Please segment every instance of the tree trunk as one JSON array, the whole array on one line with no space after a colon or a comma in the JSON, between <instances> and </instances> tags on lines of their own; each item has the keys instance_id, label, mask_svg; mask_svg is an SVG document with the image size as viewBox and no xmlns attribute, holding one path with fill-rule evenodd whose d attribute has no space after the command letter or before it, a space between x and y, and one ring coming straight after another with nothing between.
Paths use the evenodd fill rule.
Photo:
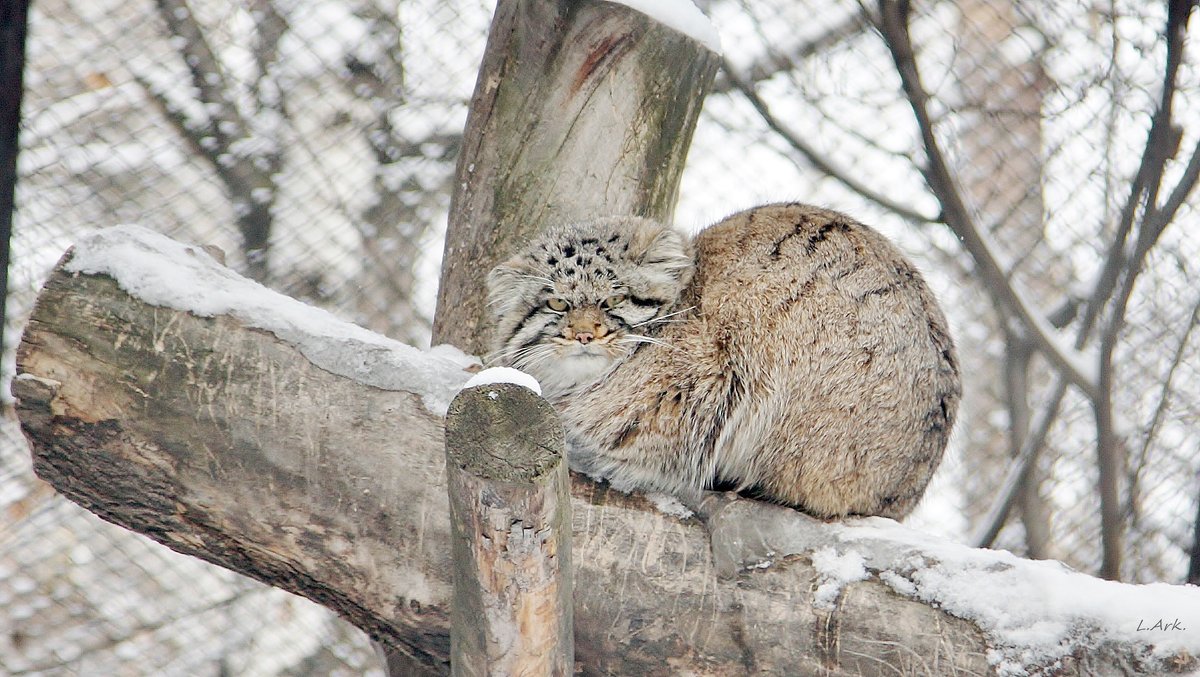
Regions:
<instances>
[{"instance_id":1,"label":"tree trunk","mask_svg":"<svg viewBox=\"0 0 1200 677\"><path fill-rule=\"evenodd\" d=\"M1185 583L1200 586L1200 497L1198 497L1197 504L1197 512L1193 524L1192 542L1189 554L1189 565Z\"/></svg>"},{"instance_id":2,"label":"tree trunk","mask_svg":"<svg viewBox=\"0 0 1200 677\"><path fill-rule=\"evenodd\" d=\"M72 272L60 265L41 294L19 351L18 412L34 451L36 472L63 494L103 517L174 548L308 597L335 610L414 663L442 673L448 670L452 560L441 418L432 402L445 401L470 376L457 366L333 320L291 322L307 306L278 295L256 302L265 291L189 248L174 259L156 250L146 231L106 232L76 247L92 261L112 260L120 251L137 251L136 267L122 283L152 297L162 292L154 273L171 280L189 265L201 269L204 298L229 299L230 309L210 317L152 304L126 292L111 277ZM811 674L848 675L989 673L989 643L976 625L937 608L940 599L893 591L921 585L913 562L937 563L958 551L882 520L827 525L790 510L751 501L708 499L701 519L663 514L652 502L574 476L571 486L576 657L586 674ZM1106 641L1108 629L1082 621L1071 641L1090 647L1078 657L1063 657L1061 674L1118 674L1121 664L1152 670L1197 667L1186 654L1174 654L1175 665L1150 658L1148 641ZM830 589L826 574L811 564L818 551L861 554L867 578ZM1036 580L1040 564L1012 560L969 570L973 586L1026 566ZM1181 617L1200 606L1200 592L1180 587L1177 596ZM1112 592L1137 590L1114 582ZM974 558L992 556L959 547ZM1200 654L1200 638L1187 649Z\"/></svg>"}]
</instances>

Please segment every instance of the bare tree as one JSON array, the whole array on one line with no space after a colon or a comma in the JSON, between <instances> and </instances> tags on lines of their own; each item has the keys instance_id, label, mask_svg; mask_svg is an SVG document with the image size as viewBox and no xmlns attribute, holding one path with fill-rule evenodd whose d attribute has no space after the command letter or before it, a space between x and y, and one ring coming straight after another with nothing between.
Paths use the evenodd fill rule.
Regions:
<instances>
[{"instance_id":1,"label":"bare tree","mask_svg":"<svg viewBox=\"0 0 1200 677\"><path fill-rule=\"evenodd\" d=\"M356 11L366 24L373 43L371 58L348 54L344 82L352 95L366 102L372 115L362 130L375 162L371 188L374 198L361 213L360 236L366 261L355 300L364 326L414 345L427 343L431 327L415 304L417 270L425 239L434 225L435 214L442 212L453 181L453 161L458 155L462 132L437 129L415 137L395 124L393 115L410 104L410 90L405 77L405 40L395 8L364 1Z\"/></svg>"},{"instance_id":2,"label":"bare tree","mask_svg":"<svg viewBox=\"0 0 1200 677\"><path fill-rule=\"evenodd\" d=\"M1166 162L1175 155L1179 142L1171 112L1187 20L1194 2L1171 2L1163 34L1167 43L1167 59L1159 102L1127 201L1124 205L1099 278L1086 301L1073 346L1069 348L1048 320L1048 314L1025 305L1026 292L1016 287L1007 269L1001 266L982 229L964 205L957 180L946 165L928 108L929 95L924 89L908 29L909 8L906 2L880 2L878 25L895 62L919 128L928 160L927 175L928 185L941 204L947 225L958 235L973 260L990 293L1019 323L1021 333L1054 365L1062 379L1078 388L1091 402L1095 413L1103 558L1100 575L1119 579L1123 549L1122 489L1120 483L1125 463L1125 442L1116 429L1113 411L1114 381L1114 351L1132 290L1146 257L1193 188L1200 173L1200 140L1196 144L1183 175L1172 185L1164 185ZM1082 352L1089 343L1099 343L1098 355Z\"/></svg>"},{"instance_id":3,"label":"bare tree","mask_svg":"<svg viewBox=\"0 0 1200 677\"><path fill-rule=\"evenodd\" d=\"M306 137L309 132L297 124L287 102L297 84L295 76L279 66L280 42L292 32L291 15L304 9L280 8L274 0L256 0L243 12L253 28L245 48L253 56L254 72L250 78L234 76L220 49L212 45L231 41L219 22L205 21L189 0L156 0L159 14L172 37L192 86L180 87L156 68L143 67L136 77L195 155L204 159L228 193L241 236L245 270L252 277L310 301L328 305L337 275L314 266L282 266L272 271L271 241L289 235L278 233L276 212L286 163L304 162L304 154L287 150L298 145L319 164L321 151ZM405 78L405 44L395 4L368 0L357 4L354 12L365 28L366 44L346 45L341 64L328 64L352 105L340 113L361 132L372 169L370 197L360 211L339 202L336 207L356 229L364 259L349 294L364 326L418 345L428 341L429 324L414 303L416 272L425 241L447 197L461 132L438 129L415 136L397 127L392 119L410 105L410 87ZM329 169L316 168L314 175L333 184Z\"/></svg>"}]
</instances>

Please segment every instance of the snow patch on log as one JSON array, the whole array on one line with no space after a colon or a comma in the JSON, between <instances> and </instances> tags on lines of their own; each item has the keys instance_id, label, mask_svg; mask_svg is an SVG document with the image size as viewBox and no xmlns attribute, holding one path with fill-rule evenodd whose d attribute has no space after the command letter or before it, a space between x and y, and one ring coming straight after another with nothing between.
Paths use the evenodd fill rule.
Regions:
<instances>
[{"instance_id":1,"label":"snow patch on log","mask_svg":"<svg viewBox=\"0 0 1200 677\"><path fill-rule=\"evenodd\" d=\"M609 0L617 4L624 5L692 38L717 54L722 53L721 41L718 32L706 15L690 0Z\"/></svg>"},{"instance_id":2,"label":"snow patch on log","mask_svg":"<svg viewBox=\"0 0 1200 677\"><path fill-rule=\"evenodd\" d=\"M463 389L467 388L502 383L515 384L526 388L541 396L542 392L539 382L532 375L511 367L495 367L482 370L475 374L464 384Z\"/></svg>"},{"instance_id":3,"label":"snow patch on log","mask_svg":"<svg viewBox=\"0 0 1200 677\"><path fill-rule=\"evenodd\" d=\"M478 366L480 361L451 346L437 346L426 352L341 320L326 311L308 305L267 288L222 265L200 247L181 243L138 225L122 225L94 232L75 245L63 269L71 273L109 276L128 294L150 304L204 317L229 316L250 327L265 330L297 348L305 357L324 370L383 389L407 391L419 395L429 412L444 417L451 400L471 375L467 370Z\"/></svg>"},{"instance_id":4,"label":"snow patch on log","mask_svg":"<svg viewBox=\"0 0 1200 677\"><path fill-rule=\"evenodd\" d=\"M835 608L837 598L843 587L849 583L869 578L864 557L856 551L840 552L832 547L825 547L814 552L811 559L814 567L821 577L821 582L814 593L814 603L821 608Z\"/></svg>"},{"instance_id":5,"label":"snow patch on log","mask_svg":"<svg viewBox=\"0 0 1200 677\"><path fill-rule=\"evenodd\" d=\"M879 572L880 579L902 595L930 603L954 615L975 622L988 637L994 650L988 659L1001 675L1025 675L1030 667L1051 665L1070 654L1100 650L1107 643L1141 645L1154 658L1166 660L1200 656L1200 587L1159 583L1137 585L1107 581L1076 571L1057 561L1027 561L1008 552L971 548L918 532L881 517L851 521L836 530L838 540L865 556L865 568ZM819 550L812 557L819 571L825 571L818 561Z\"/></svg>"},{"instance_id":6,"label":"snow patch on log","mask_svg":"<svg viewBox=\"0 0 1200 677\"><path fill-rule=\"evenodd\" d=\"M644 495L655 507L659 512L681 520L688 519L694 516L694 512L675 496L668 494L657 492L649 492Z\"/></svg>"},{"instance_id":7,"label":"snow patch on log","mask_svg":"<svg viewBox=\"0 0 1200 677\"><path fill-rule=\"evenodd\" d=\"M715 567L720 577L734 577L798 557L810 559L818 574L818 584L839 582L824 592L833 601L858 573L858 566L897 593L971 622L983 632L989 650L987 657L999 675L1046 674L1067 663L1070 656L1108 656L1107 660L1156 664L1174 672L1195 670L1200 652L1200 587L1159 583L1138 585L1103 580L1071 569L1060 562L1025 560L1005 551L977 549L914 530L887 518L872 517L826 523L790 509L709 492L697 508L709 525Z\"/></svg>"}]
</instances>

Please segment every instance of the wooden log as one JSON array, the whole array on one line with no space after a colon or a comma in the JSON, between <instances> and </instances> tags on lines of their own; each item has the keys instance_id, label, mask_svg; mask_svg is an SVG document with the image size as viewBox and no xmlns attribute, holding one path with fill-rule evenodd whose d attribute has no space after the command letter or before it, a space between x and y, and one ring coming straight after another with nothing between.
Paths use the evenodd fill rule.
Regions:
<instances>
[{"instance_id":1,"label":"wooden log","mask_svg":"<svg viewBox=\"0 0 1200 677\"><path fill-rule=\"evenodd\" d=\"M466 388L453 400L446 419L446 451L454 590L451 612L451 663L453 675L572 675L574 667L570 500L562 424L548 403L526 388L508 383Z\"/></svg>"},{"instance_id":2,"label":"wooden log","mask_svg":"<svg viewBox=\"0 0 1200 677\"><path fill-rule=\"evenodd\" d=\"M455 365L417 362L363 333L306 322L266 327L255 318L264 308L239 305L243 289L193 287L200 297L220 291L232 299L226 311L201 313L163 303L154 285L121 286L108 274L83 274L59 267L42 293L18 354L17 409L43 480L103 517L186 552L324 603L368 631L408 665L448 672L451 571L442 420L405 371L419 369L461 384ZM707 503L702 518L661 513L650 501L572 478L575 649L584 674L704 675L767 674L879 675L989 674L999 639L939 606L941 598L918 577L952 575L936 561L951 550L905 541L904 531L821 524L791 510L740 501ZM475 351L484 343L482 278L493 264L551 220L606 212L667 217L714 57L695 43L624 8L583 0L500 0L468 127L447 244L435 337ZM1084 616L1070 640L1088 649L1042 666L1064 675L1195 669L1200 642L1177 641L1157 653L1150 638L1112 640ZM864 579L833 585L816 561L820 552L861 557ZM1033 562L970 569L981 587L1009 570L1034 572ZM181 262L147 253L140 259L153 269L174 271ZM1198 592L1179 589L1179 610L1200 608ZM913 572L909 562L934 563Z\"/></svg>"},{"instance_id":3,"label":"wooden log","mask_svg":"<svg viewBox=\"0 0 1200 677\"><path fill-rule=\"evenodd\" d=\"M381 344L317 334L304 327L289 340L228 315L201 317L129 296L112 278L63 271L70 252L45 286L18 349L19 373L13 384L23 429L34 445L34 470L64 495L108 521L145 534L172 548L304 595L334 610L372 635L426 665L444 665L449 653L448 570L441 418L396 369L395 353ZM226 292L246 300L264 291L243 278L231 291L211 280L195 284L216 297ZM187 264L148 252L146 260L177 272ZM194 261L215 275L237 275L197 256ZM277 294L277 308L287 311L299 303ZM248 307L243 318L260 313Z\"/></svg>"}]
</instances>

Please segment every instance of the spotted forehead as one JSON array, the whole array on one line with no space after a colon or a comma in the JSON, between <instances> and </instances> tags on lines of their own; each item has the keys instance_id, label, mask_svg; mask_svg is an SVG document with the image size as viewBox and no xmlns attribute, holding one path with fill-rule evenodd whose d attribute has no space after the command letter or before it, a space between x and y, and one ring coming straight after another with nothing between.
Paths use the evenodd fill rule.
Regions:
<instances>
[{"instance_id":1,"label":"spotted forehead","mask_svg":"<svg viewBox=\"0 0 1200 677\"><path fill-rule=\"evenodd\" d=\"M548 278L552 281L555 292L562 294L606 295L619 285L618 269L621 258L628 250L628 242L616 234L597 234L552 240L543 244L538 250L537 257L548 269Z\"/></svg>"}]
</instances>

